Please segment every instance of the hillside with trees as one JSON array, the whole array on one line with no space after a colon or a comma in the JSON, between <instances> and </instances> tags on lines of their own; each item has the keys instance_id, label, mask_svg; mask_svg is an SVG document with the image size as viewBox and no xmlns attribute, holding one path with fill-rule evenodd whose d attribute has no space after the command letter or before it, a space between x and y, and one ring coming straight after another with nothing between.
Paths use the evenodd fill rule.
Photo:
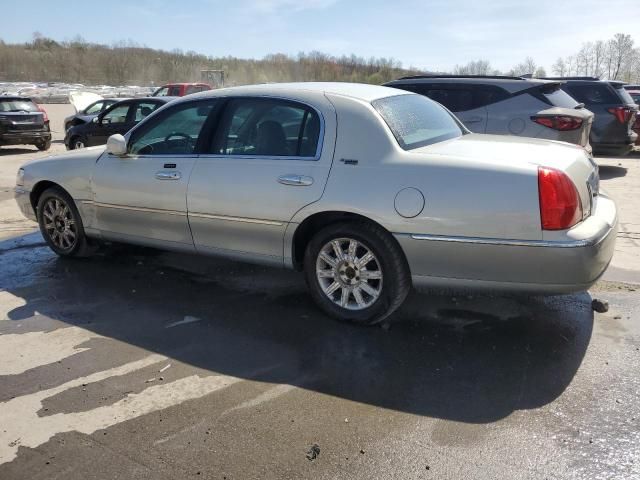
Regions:
<instances>
[{"instance_id":1,"label":"hillside with trees","mask_svg":"<svg viewBox=\"0 0 640 480\"><path fill-rule=\"evenodd\" d=\"M31 42L11 45L0 40L0 81L10 81L82 83L88 85L149 85L177 81L200 81L200 70L224 70L227 85L291 81L346 81L379 84L404 75L426 73L412 67L404 68L400 62L392 58L365 58L354 55L338 57L319 52L300 53L296 56L273 54L260 59L244 59L232 57L211 57L191 51L174 50L170 52L146 47L129 40L107 45L89 43L80 36L68 41L58 41L43 36L36 31ZM631 35L619 33L611 39L584 43L577 53L557 60L551 68L551 73L558 76L582 75L629 82L640 82L640 48L636 47ZM509 70L501 71L492 67L490 61L482 59L455 66L450 73L464 75L522 75L531 74L535 77L547 76L547 71L529 56Z\"/></svg>"},{"instance_id":2,"label":"hillside with trees","mask_svg":"<svg viewBox=\"0 0 640 480\"><path fill-rule=\"evenodd\" d=\"M294 57L282 54L272 54L258 60L229 57L216 58L189 51L174 50L169 52L141 46L132 41L122 41L109 46L89 43L79 36L70 41L59 42L35 33L32 42L21 44L9 44L0 40L0 81L30 81L79 83L90 85L145 85L179 81L200 81L200 70L224 70L227 85L291 81L346 81L379 84L401 76L420 72L414 69L403 69L400 62L389 58L364 58L353 55L336 57L319 52L301 53Z\"/></svg>"}]
</instances>

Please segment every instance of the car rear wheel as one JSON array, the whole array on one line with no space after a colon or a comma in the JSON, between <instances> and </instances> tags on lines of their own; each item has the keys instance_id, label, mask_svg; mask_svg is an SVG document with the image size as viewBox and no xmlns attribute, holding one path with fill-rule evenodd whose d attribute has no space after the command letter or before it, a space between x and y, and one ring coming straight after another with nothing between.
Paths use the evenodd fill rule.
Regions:
<instances>
[{"instance_id":1,"label":"car rear wheel","mask_svg":"<svg viewBox=\"0 0 640 480\"><path fill-rule=\"evenodd\" d=\"M340 320L369 325L380 322L393 313L404 301L410 289L411 282L409 269L402 251L390 234L378 226L367 223L339 223L327 227L318 232L308 244L305 254L304 265L306 281L314 301L328 314Z\"/></svg>"},{"instance_id":2,"label":"car rear wheel","mask_svg":"<svg viewBox=\"0 0 640 480\"><path fill-rule=\"evenodd\" d=\"M38 200L37 215L41 232L48 246L58 255L69 257L80 257L89 255L91 251L88 240L85 235L82 220L72 198L63 190L55 186L44 191Z\"/></svg>"},{"instance_id":3,"label":"car rear wheel","mask_svg":"<svg viewBox=\"0 0 640 480\"><path fill-rule=\"evenodd\" d=\"M49 150L49 149L51 146L51 142L49 139L48 141L44 141L36 143L35 146L39 149L37 150L44 151Z\"/></svg>"}]
</instances>

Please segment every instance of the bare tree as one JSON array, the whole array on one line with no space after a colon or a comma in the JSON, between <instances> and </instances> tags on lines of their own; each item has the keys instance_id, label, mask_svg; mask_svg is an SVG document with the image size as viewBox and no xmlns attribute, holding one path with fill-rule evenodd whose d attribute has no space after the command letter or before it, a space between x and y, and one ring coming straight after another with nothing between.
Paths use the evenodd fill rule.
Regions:
<instances>
[{"instance_id":1,"label":"bare tree","mask_svg":"<svg viewBox=\"0 0 640 480\"><path fill-rule=\"evenodd\" d=\"M618 79L626 62L632 61L632 59L634 48L633 49L634 42L631 36L626 34L617 33L612 40L609 41L609 53L610 57L609 64L609 79L615 80Z\"/></svg>"},{"instance_id":2,"label":"bare tree","mask_svg":"<svg viewBox=\"0 0 640 480\"><path fill-rule=\"evenodd\" d=\"M552 72L556 75L562 77L568 75L568 69L564 59L560 57L559 57L553 65L552 68Z\"/></svg>"},{"instance_id":3,"label":"bare tree","mask_svg":"<svg viewBox=\"0 0 640 480\"><path fill-rule=\"evenodd\" d=\"M475 61L471 61L464 65L455 65L453 72L456 75L488 75L494 72L492 68L489 61L485 60L477 60Z\"/></svg>"}]
</instances>

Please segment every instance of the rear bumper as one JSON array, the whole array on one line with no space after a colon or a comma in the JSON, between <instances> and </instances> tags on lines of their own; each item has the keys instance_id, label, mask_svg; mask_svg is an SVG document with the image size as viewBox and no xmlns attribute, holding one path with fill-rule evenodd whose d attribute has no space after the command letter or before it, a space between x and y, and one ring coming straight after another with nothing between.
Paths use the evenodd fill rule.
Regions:
<instances>
[{"instance_id":1,"label":"rear bumper","mask_svg":"<svg viewBox=\"0 0 640 480\"><path fill-rule=\"evenodd\" d=\"M624 141L613 143L592 143L593 151L597 153L611 154L616 155L624 155L628 153L633 149L634 145L639 138L638 134L634 132L633 134L628 135Z\"/></svg>"},{"instance_id":2,"label":"rear bumper","mask_svg":"<svg viewBox=\"0 0 640 480\"><path fill-rule=\"evenodd\" d=\"M582 223L567 232L557 232L556 238L532 241L402 234L394 235L406 254L415 287L467 288L552 294L566 293L585 290L595 283L605 271L613 255L617 230L617 216L615 202L604 196L600 196L594 214Z\"/></svg>"},{"instance_id":3,"label":"rear bumper","mask_svg":"<svg viewBox=\"0 0 640 480\"><path fill-rule=\"evenodd\" d=\"M31 203L30 192L22 187L14 187L14 197L19 208L21 212L25 217L29 219L37 222L37 218L33 207Z\"/></svg>"},{"instance_id":4,"label":"rear bumper","mask_svg":"<svg viewBox=\"0 0 640 480\"><path fill-rule=\"evenodd\" d=\"M23 132L0 133L0 145L9 145L32 144L40 142L51 141L51 133L48 131L25 131Z\"/></svg>"}]
</instances>

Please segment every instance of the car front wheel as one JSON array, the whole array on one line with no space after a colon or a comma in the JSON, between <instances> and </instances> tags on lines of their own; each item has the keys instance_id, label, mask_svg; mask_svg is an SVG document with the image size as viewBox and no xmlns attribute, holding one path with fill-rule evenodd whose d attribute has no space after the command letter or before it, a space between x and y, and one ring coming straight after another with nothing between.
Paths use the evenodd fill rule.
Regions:
<instances>
[{"instance_id":1,"label":"car front wheel","mask_svg":"<svg viewBox=\"0 0 640 480\"><path fill-rule=\"evenodd\" d=\"M37 211L37 217L41 232L46 242L53 251L60 256L73 257L80 257L91 254L88 241L85 235L81 218L73 200L63 189L53 187L44 191L38 200Z\"/></svg>"},{"instance_id":2,"label":"car front wheel","mask_svg":"<svg viewBox=\"0 0 640 480\"><path fill-rule=\"evenodd\" d=\"M317 233L308 244L305 254L304 268L306 280L311 294L317 304L328 314L338 319L361 324L375 324L385 319L403 303L410 289L411 282L409 270L402 251L390 234L378 226L364 223L341 223L328 226Z\"/></svg>"}]
</instances>

